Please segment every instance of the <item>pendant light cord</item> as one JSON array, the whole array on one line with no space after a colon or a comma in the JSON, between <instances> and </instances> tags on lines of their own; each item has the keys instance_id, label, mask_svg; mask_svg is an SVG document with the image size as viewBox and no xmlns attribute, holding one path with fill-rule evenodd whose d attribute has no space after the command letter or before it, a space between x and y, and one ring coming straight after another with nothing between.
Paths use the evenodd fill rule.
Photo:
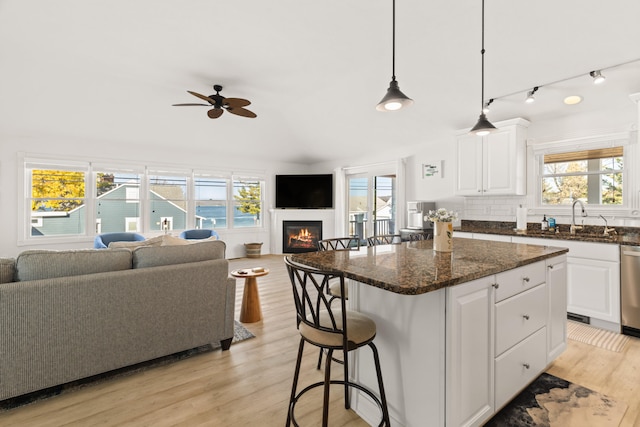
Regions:
<instances>
[{"instance_id":1,"label":"pendant light cord","mask_svg":"<svg viewBox=\"0 0 640 427\"><path fill-rule=\"evenodd\" d=\"M393 0L392 5L393 9L392 16L392 80L394 81L396 80L395 73L395 20L396 22L395 15L395 0Z\"/></svg>"},{"instance_id":2,"label":"pendant light cord","mask_svg":"<svg viewBox=\"0 0 640 427\"><path fill-rule=\"evenodd\" d=\"M482 0L482 19L481 32L482 30L481 47L481 112L484 107L484 61L485 47L484 49L485 41L485 25L484 10L485 0Z\"/></svg>"}]
</instances>

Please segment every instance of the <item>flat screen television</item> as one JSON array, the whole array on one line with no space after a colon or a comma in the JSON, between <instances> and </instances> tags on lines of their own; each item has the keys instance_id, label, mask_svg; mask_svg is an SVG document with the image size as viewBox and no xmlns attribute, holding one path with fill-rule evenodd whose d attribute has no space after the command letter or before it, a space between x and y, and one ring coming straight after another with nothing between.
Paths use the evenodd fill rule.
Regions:
<instances>
[{"instance_id":1,"label":"flat screen television","mask_svg":"<svg viewBox=\"0 0 640 427\"><path fill-rule=\"evenodd\" d=\"M275 194L275 207L285 209L324 209L333 208L333 174L311 174L309 175L276 175Z\"/></svg>"}]
</instances>

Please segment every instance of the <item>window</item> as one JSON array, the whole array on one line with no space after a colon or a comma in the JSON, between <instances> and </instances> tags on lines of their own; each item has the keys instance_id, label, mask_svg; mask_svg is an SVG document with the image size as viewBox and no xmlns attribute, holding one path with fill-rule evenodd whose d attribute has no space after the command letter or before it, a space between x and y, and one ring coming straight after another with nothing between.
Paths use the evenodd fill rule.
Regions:
<instances>
[{"instance_id":1,"label":"window","mask_svg":"<svg viewBox=\"0 0 640 427\"><path fill-rule=\"evenodd\" d=\"M24 202L19 208L23 221L20 227L20 241L32 243L36 241L65 242L80 238L86 240L97 234L111 232L138 232L143 233L182 230L190 228L249 228L262 227L264 179L255 177L233 177L231 173L186 170L149 169L143 165L94 163L87 161L38 158L23 155L21 159L24 173L21 183L25 195Z\"/></svg>"},{"instance_id":2,"label":"window","mask_svg":"<svg viewBox=\"0 0 640 427\"><path fill-rule=\"evenodd\" d=\"M262 189L264 181L253 178L235 178L233 181L233 228L256 227L262 225L262 219L261 215L263 203L262 198Z\"/></svg>"},{"instance_id":3,"label":"window","mask_svg":"<svg viewBox=\"0 0 640 427\"><path fill-rule=\"evenodd\" d=\"M587 150L543 155L542 192L542 205L567 205L578 199L590 205L623 205L623 173L624 157L623 146L610 148Z\"/></svg>"},{"instance_id":4,"label":"window","mask_svg":"<svg viewBox=\"0 0 640 427\"><path fill-rule=\"evenodd\" d=\"M96 233L135 231L140 231L141 204L140 199L140 183L143 175L128 170L123 171L107 168L101 168L95 173L96 201Z\"/></svg>"},{"instance_id":5,"label":"window","mask_svg":"<svg viewBox=\"0 0 640 427\"><path fill-rule=\"evenodd\" d=\"M637 135L635 131L548 142L530 141L528 145L530 160L529 177L531 185L528 198L531 206L540 214L568 215L574 201L579 200L589 207L588 216L609 215L635 215L640 198L636 195L640 187L639 175L635 172L638 154Z\"/></svg>"},{"instance_id":6,"label":"window","mask_svg":"<svg viewBox=\"0 0 640 427\"><path fill-rule=\"evenodd\" d=\"M84 234L85 230L86 213L84 209L86 190L86 172L74 168L62 169L44 169L34 168L27 171L30 184L30 192L27 201L29 208L29 223L31 236Z\"/></svg>"},{"instance_id":7,"label":"window","mask_svg":"<svg viewBox=\"0 0 640 427\"><path fill-rule=\"evenodd\" d=\"M173 229L185 229L187 217L187 176L166 175L153 175L149 176L149 203L150 207L149 224L149 230L165 231L166 224L162 223L164 218L172 218L171 225Z\"/></svg>"},{"instance_id":8,"label":"window","mask_svg":"<svg viewBox=\"0 0 640 427\"><path fill-rule=\"evenodd\" d=\"M195 176L194 181L195 217L195 228L202 229L227 228L227 204L229 181L228 179L205 176Z\"/></svg>"}]
</instances>

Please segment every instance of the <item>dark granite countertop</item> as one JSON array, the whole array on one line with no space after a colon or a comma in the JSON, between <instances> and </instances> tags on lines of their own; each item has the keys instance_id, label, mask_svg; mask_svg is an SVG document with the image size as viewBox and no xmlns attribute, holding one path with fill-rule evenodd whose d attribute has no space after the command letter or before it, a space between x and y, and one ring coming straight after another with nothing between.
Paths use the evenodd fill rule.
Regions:
<instances>
[{"instance_id":1,"label":"dark granite countertop","mask_svg":"<svg viewBox=\"0 0 640 427\"><path fill-rule=\"evenodd\" d=\"M640 246L640 229L633 227L613 227L616 233L611 233L607 236L603 235L604 226L584 226L584 228L577 231L574 235L570 234L569 225L562 224L558 226L558 232L544 231L540 230L540 224L528 223L526 231L515 231L515 222L482 221L461 220L461 227L455 229L459 231L484 234L495 234L513 236L534 237L539 238L590 242L627 245L636 246Z\"/></svg>"},{"instance_id":2,"label":"dark granite countertop","mask_svg":"<svg viewBox=\"0 0 640 427\"><path fill-rule=\"evenodd\" d=\"M293 261L322 269L331 269L342 271L346 277L367 284L400 294L417 295L473 280L563 254L568 252L567 248L466 239L456 239L454 234L454 252L435 252L432 248L433 240L369 247L363 247L358 251L330 251L312 252L290 255Z\"/></svg>"}]
</instances>

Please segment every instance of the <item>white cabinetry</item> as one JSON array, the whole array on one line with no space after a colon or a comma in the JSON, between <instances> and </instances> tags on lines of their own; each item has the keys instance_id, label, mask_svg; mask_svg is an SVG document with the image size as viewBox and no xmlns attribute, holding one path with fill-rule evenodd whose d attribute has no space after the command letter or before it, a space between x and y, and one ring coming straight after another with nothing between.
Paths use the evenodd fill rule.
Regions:
<instances>
[{"instance_id":1,"label":"white cabinetry","mask_svg":"<svg viewBox=\"0 0 640 427\"><path fill-rule=\"evenodd\" d=\"M446 327L450 337L447 341L447 378L446 401L447 425L456 426L474 426L479 425L494 413L494 391L493 312L494 275L448 288Z\"/></svg>"},{"instance_id":2,"label":"white cabinetry","mask_svg":"<svg viewBox=\"0 0 640 427\"><path fill-rule=\"evenodd\" d=\"M459 134L456 140L457 154L456 153L457 167L455 190L457 195L466 196L497 195L526 195L526 132L529 122L519 118L502 122L496 124L499 130L486 136L480 137L475 135Z\"/></svg>"},{"instance_id":3,"label":"white cabinetry","mask_svg":"<svg viewBox=\"0 0 640 427\"><path fill-rule=\"evenodd\" d=\"M544 239L521 237L513 237L512 242L564 247L569 249L567 257L567 312L589 317L592 325L617 332L620 332L620 296L619 245L602 243Z\"/></svg>"},{"instance_id":4,"label":"white cabinetry","mask_svg":"<svg viewBox=\"0 0 640 427\"><path fill-rule=\"evenodd\" d=\"M446 413L447 425L458 426L480 426L546 368L549 362L558 355L566 346L566 257L562 256L542 261L448 288L446 327L447 332L446 357Z\"/></svg>"},{"instance_id":5,"label":"white cabinetry","mask_svg":"<svg viewBox=\"0 0 640 427\"><path fill-rule=\"evenodd\" d=\"M544 370L547 364L547 325L549 309L545 265L543 261L501 273L496 278L497 285L495 311L496 330L495 349L495 409L500 408L540 373Z\"/></svg>"},{"instance_id":6,"label":"white cabinetry","mask_svg":"<svg viewBox=\"0 0 640 427\"><path fill-rule=\"evenodd\" d=\"M547 324L548 352L547 363L551 363L554 360L566 349L567 343L567 270L566 256L562 256L546 260L547 274L547 282L549 301L549 319Z\"/></svg>"}]
</instances>

